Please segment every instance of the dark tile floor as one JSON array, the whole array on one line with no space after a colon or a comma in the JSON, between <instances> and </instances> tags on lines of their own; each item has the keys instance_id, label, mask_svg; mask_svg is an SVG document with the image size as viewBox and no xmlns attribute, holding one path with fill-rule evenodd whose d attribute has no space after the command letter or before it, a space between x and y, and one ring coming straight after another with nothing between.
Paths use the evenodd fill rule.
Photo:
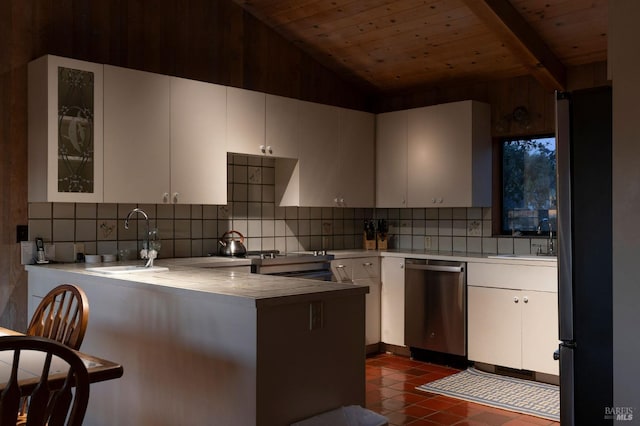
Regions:
<instances>
[{"instance_id":1,"label":"dark tile floor","mask_svg":"<svg viewBox=\"0 0 640 426\"><path fill-rule=\"evenodd\" d=\"M434 364L416 361L404 357L387 354L380 354L366 358L366 407L387 417L390 425L444 425L493 426L504 425L508 426L559 425L559 423L535 417L497 409L482 405L416 390L416 386L456 373L458 370Z\"/></svg>"}]
</instances>

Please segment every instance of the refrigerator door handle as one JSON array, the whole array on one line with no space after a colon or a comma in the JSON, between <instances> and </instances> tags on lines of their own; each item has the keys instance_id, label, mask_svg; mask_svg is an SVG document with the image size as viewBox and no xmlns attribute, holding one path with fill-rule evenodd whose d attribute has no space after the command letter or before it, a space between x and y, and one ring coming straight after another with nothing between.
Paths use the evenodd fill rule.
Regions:
<instances>
[{"instance_id":1,"label":"refrigerator door handle","mask_svg":"<svg viewBox=\"0 0 640 426\"><path fill-rule=\"evenodd\" d=\"M573 296L572 243L573 239L572 230L571 151L571 106L568 94L556 93L556 134L557 186L558 256L559 339L563 341L573 341Z\"/></svg>"}]
</instances>

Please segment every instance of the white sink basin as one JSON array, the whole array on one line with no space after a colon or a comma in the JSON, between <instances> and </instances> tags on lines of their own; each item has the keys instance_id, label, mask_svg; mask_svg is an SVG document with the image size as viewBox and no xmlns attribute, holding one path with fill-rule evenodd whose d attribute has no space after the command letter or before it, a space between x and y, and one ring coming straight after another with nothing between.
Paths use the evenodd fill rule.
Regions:
<instances>
[{"instance_id":1,"label":"white sink basin","mask_svg":"<svg viewBox=\"0 0 640 426\"><path fill-rule=\"evenodd\" d=\"M106 266L85 268L86 271L108 274L138 273L158 272L167 271L170 269L166 267L154 266L147 268L141 265L119 265L117 266Z\"/></svg>"},{"instance_id":2,"label":"white sink basin","mask_svg":"<svg viewBox=\"0 0 640 426\"><path fill-rule=\"evenodd\" d=\"M548 261L557 262L557 256L544 255L518 254L503 254L499 255L486 256L489 258L496 259L516 259L527 260L544 261Z\"/></svg>"}]
</instances>

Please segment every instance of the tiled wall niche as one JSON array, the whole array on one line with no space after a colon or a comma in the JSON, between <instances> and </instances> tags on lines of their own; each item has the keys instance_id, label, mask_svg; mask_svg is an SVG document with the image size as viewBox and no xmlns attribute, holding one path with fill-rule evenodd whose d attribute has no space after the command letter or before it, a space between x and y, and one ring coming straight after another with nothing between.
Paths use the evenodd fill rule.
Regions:
<instances>
[{"instance_id":1,"label":"tiled wall niche","mask_svg":"<svg viewBox=\"0 0 640 426\"><path fill-rule=\"evenodd\" d=\"M264 250L275 249L285 252L321 249L347 249L362 248L362 227L364 219L386 219L389 225L390 247L411 250L425 250L425 237L429 237L432 250L480 253L535 253L539 245L547 246L544 238L530 238L492 237L491 232L491 208L452 208L383 209L280 207L275 205L275 160L268 158L228 154L228 204L219 206L207 205L157 205L62 203L29 203L29 232L31 240L39 237L56 245L56 253L68 253L74 242L83 242L87 254L114 254L123 249L128 249L133 257L139 246L139 241L146 230L141 216L131 221L129 230L124 229L124 220L128 212L135 207L140 207L149 215L152 227L157 227L162 241L160 257L180 257L203 256L217 251L219 237L233 228L246 236L245 244L248 250Z\"/></svg>"}]
</instances>

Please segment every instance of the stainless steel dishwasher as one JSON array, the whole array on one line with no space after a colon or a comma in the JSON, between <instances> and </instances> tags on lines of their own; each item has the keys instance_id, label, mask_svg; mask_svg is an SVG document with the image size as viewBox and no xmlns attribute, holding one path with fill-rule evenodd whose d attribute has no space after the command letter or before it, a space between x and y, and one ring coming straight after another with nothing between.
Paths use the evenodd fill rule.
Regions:
<instances>
[{"instance_id":1,"label":"stainless steel dishwasher","mask_svg":"<svg viewBox=\"0 0 640 426\"><path fill-rule=\"evenodd\" d=\"M466 357L467 338L466 333L467 328L466 289L466 263L449 261L417 259L406 259L405 268L405 345L409 347Z\"/></svg>"}]
</instances>

